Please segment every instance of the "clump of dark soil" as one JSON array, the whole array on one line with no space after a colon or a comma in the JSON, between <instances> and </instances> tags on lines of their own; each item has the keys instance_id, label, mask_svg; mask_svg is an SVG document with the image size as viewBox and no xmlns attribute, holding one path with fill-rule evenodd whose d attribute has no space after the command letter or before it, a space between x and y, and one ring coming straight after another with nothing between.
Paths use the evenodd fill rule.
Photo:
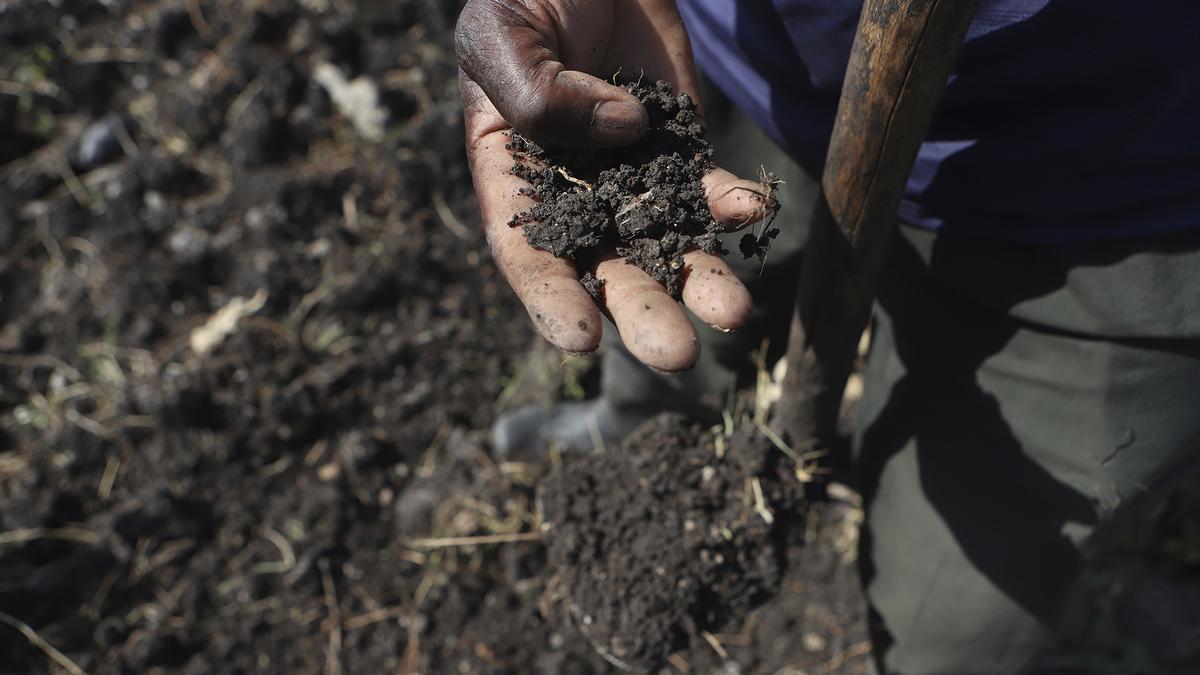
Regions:
<instances>
[{"instance_id":1,"label":"clump of dark soil","mask_svg":"<svg viewBox=\"0 0 1200 675\"><path fill-rule=\"evenodd\" d=\"M673 298L681 295L685 252L696 249L715 254L726 253L717 237L724 230L709 210L701 180L712 167L713 147L707 142L693 100L686 92L674 96L672 84L661 80L652 85L640 80L621 84L644 104L650 116L650 129L641 141L625 148L590 149L541 147L514 131L509 147L517 161L512 172L532 184L522 192L538 201L533 208L514 217L512 225L522 225L530 245L586 264L604 253L614 251L664 285ZM766 228L760 235L747 234L740 245L744 256L764 256L770 240L779 231ZM601 286L585 272L585 284L596 296ZM769 183L764 183L764 195L768 194Z\"/></svg>"},{"instance_id":2,"label":"clump of dark soil","mask_svg":"<svg viewBox=\"0 0 1200 675\"><path fill-rule=\"evenodd\" d=\"M568 459L543 481L541 504L546 524L550 563L558 572L571 618L599 651L618 666L650 668L660 665L672 653L702 644L702 632L718 632L736 624L778 589L784 570L787 531L803 516L802 487L789 471L787 458L745 426L725 440L716 432L673 415L664 415L643 426L613 452Z\"/></svg>"}]
</instances>

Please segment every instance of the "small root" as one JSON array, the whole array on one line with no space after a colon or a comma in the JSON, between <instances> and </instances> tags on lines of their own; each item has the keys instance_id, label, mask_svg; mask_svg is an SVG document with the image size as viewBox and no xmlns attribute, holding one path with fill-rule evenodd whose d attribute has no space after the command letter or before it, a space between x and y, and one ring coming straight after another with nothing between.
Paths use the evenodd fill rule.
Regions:
<instances>
[{"instance_id":1,"label":"small root","mask_svg":"<svg viewBox=\"0 0 1200 675\"><path fill-rule=\"evenodd\" d=\"M570 175L565 168L560 167L557 172L561 176L568 181L584 188L589 192L593 191L593 186L587 182Z\"/></svg>"},{"instance_id":2,"label":"small root","mask_svg":"<svg viewBox=\"0 0 1200 675\"><path fill-rule=\"evenodd\" d=\"M622 220L622 216L628 213L642 204L653 195L654 189L652 188L632 199L618 210L614 215L614 220L619 224L625 224L629 219Z\"/></svg>"}]
</instances>

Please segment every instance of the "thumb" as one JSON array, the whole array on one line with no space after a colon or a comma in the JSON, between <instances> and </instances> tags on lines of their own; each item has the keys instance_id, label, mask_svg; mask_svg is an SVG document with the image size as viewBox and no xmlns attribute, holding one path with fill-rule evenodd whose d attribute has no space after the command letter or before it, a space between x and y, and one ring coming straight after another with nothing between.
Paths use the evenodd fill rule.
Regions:
<instances>
[{"instance_id":1,"label":"thumb","mask_svg":"<svg viewBox=\"0 0 1200 675\"><path fill-rule=\"evenodd\" d=\"M566 32L560 37L556 17L549 11L535 11L543 3L503 3L474 0L463 9L456 28L456 50L460 68L479 86L511 127L538 143L574 146L623 145L635 142L644 134L649 124L648 113L636 97L622 89L584 72L568 69L559 59L558 40L572 38Z\"/></svg>"}]
</instances>

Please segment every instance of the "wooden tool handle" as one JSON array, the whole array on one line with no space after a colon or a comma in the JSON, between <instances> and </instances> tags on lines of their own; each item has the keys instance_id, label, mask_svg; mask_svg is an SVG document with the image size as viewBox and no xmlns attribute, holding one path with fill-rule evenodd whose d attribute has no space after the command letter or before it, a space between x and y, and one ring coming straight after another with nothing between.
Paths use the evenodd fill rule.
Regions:
<instances>
[{"instance_id":1,"label":"wooden tool handle","mask_svg":"<svg viewBox=\"0 0 1200 675\"><path fill-rule=\"evenodd\" d=\"M838 410L860 337L869 318L884 248L895 224L905 184L978 5L978 0L865 0L853 46L822 178L822 197L818 201L804 258L787 352L787 368L776 426L797 450L830 449L836 440Z\"/></svg>"}]
</instances>

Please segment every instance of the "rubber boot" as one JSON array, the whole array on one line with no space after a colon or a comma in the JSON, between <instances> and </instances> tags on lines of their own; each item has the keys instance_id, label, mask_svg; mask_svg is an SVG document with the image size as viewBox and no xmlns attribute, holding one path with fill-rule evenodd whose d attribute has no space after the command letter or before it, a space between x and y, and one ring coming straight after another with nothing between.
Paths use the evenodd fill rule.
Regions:
<instances>
[{"instance_id":1,"label":"rubber boot","mask_svg":"<svg viewBox=\"0 0 1200 675\"><path fill-rule=\"evenodd\" d=\"M617 341L609 341L601 365L601 396L587 401L558 403L551 406L531 405L501 415L490 430L495 457L507 461L532 461L543 457L553 448L564 453L590 452L615 446L636 427L660 412L675 411L703 417L706 412L702 403L673 386L675 379L690 380L689 375L665 376L655 372L635 360ZM608 325L606 334L616 335L615 329Z\"/></svg>"}]
</instances>

